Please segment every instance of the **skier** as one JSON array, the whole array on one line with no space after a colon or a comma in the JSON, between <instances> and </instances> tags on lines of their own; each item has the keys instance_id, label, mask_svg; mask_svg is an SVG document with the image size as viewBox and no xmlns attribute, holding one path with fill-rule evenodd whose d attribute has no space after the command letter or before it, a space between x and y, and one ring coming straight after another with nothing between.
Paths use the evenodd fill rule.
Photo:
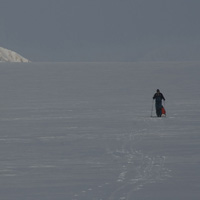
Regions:
<instances>
[{"instance_id":1,"label":"skier","mask_svg":"<svg viewBox=\"0 0 200 200\"><path fill-rule=\"evenodd\" d=\"M161 93L159 89L156 90L158 91L154 94L153 99L155 100L155 104L156 112L157 117L161 117L162 113L162 100L166 101L165 100L165 99L162 93Z\"/></svg>"}]
</instances>

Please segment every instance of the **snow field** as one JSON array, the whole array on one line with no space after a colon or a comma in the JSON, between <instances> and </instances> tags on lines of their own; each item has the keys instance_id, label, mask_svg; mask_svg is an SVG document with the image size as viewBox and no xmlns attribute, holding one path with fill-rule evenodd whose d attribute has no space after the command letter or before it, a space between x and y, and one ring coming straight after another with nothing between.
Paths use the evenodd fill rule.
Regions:
<instances>
[{"instance_id":1,"label":"snow field","mask_svg":"<svg viewBox=\"0 0 200 200\"><path fill-rule=\"evenodd\" d=\"M198 88L199 84L199 63L192 62L190 63L33 63L12 65L5 63L0 63L0 90L1 94L0 107L0 164L0 195L1 199L18 200L24 199L61 200L67 199L76 200L129 200L134 199L141 200L146 199L150 200L187 199L199 199L199 137L199 112L200 108ZM150 118L152 105L152 97L158 87L166 98L165 107L167 111L167 118Z\"/></svg>"}]
</instances>

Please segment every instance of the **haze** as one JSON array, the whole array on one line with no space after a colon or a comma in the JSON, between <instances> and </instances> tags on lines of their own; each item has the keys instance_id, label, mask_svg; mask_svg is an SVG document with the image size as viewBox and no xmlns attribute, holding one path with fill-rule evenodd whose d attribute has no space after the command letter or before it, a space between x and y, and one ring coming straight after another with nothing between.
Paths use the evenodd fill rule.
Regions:
<instances>
[{"instance_id":1,"label":"haze","mask_svg":"<svg viewBox=\"0 0 200 200\"><path fill-rule=\"evenodd\" d=\"M199 24L200 14L199 10L200 4L200 0L123 0L25 0L1 0L0 13L0 46L13 50L19 53L30 60L35 61L184 61L199 60L200 46L200 28Z\"/></svg>"}]
</instances>

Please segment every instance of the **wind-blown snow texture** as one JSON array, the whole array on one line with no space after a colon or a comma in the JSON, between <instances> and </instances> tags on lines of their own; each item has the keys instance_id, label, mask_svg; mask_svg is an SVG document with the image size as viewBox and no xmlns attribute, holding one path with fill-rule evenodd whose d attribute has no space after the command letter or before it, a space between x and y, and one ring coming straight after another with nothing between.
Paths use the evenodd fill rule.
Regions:
<instances>
[{"instance_id":1,"label":"wind-blown snow texture","mask_svg":"<svg viewBox=\"0 0 200 200\"><path fill-rule=\"evenodd\" d=\"M9 200L101 200L186 200L190 199L195 200L200 200L200 138L199 134L200 126L200 101L199 84L200 63L189 63L45 63L11 64L5 63L0 63L0 90L1 94L0 109L0 199ZM158 87L167 99L165 105L167 112L167 118L150 118L152 105L152 97Z\"/></svg>"}]
</instances>

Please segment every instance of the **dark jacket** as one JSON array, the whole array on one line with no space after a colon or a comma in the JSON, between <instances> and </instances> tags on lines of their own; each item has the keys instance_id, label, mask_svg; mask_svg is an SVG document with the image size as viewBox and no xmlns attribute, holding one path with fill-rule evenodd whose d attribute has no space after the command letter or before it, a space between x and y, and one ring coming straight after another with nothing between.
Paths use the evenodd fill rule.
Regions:
<instances>
[{"instance_id":1,"label":"dark jacket","mask_svg":"<svg viewBox=\"0 0 200 200\"><path fill-rule=\"evenodd\" d=\"M165 99L162 93L158 92L154 94L153 99L155 99L155 103L157 104L161 104L163 99L164 101Z\"/></svg>"}]
</instances>

